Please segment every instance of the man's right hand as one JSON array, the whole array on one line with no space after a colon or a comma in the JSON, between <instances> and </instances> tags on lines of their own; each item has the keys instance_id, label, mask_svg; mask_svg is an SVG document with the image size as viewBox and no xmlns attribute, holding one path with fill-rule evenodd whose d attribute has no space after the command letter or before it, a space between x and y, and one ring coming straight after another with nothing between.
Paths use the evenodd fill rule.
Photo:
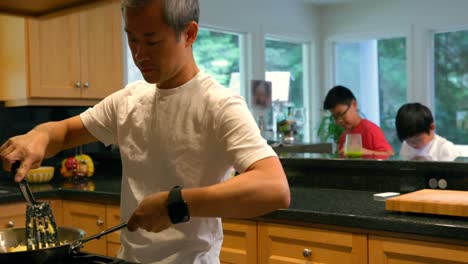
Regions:
<instances>
[{"instance_id":1,"label":"man's right hand","mask_svg":"<svg viewBox=\"0 0 468 264\"><path fill-rule=\"evenodd\" d=\"M0 157L2 160L4 170L10 171L13 163L17 161L22 162L18 169L15 176L15 181L18 182L22 180L31 168L36 168L40 166L45 156L45 152L49 142L49 138L47 134L39 131L32 130L26 134L13 137L7 140L0 148Z\"/></svg>"}]
</instances>

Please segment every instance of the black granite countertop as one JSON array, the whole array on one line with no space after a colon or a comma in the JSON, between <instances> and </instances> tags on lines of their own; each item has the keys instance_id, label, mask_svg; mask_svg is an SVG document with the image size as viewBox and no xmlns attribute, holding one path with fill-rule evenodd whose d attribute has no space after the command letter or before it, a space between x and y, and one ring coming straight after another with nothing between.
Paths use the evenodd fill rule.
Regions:
<instances>
[{"instance_id":1,"label":"black granite countertop","mask_svg":"<svg viewBox=\"0 0 468 264\"><path fill-rule=\"evenodd\" d=\"M291 186L291 205L289 209L279 210L255 219L265 221L271 220L331 225L380 231L386 231L453 239L468 240L468 222L466 218L449 217L433 215L414 214L384 211L385 203L373 200L373 194L376 192L357 190L314 188L309 187ZM120 197L120 179L113 177L94 177L86 184L75 186L62 179L58 179L47 184L31 185L36 198L59 198L63 199L118 204ZM1 181L0 186L0 203L22 201L22 197L14 183ZM10 192L3 194L2 189Z\"/></svg>"},{"instance_id":2,"label":"black granite countertop","mask_svg":"<svg viewBox=\"0 0 468 264\"><path fill-rule=\"evenodd\" d=\"M266 221L274 219L279 220L341 226L379 231L384 231L453 239L468 240L468 218L435 215L395 212L385 210L385 202L381 201L375 201L372 195L376 192L338 189L325 189L313 188L291 187L291 204L289 209L283 210L278 210L258 218Z\"/></svg>"},{"instance_id":3,"label":"black granite countertop","mask_svg":"<svg viewBox=\"0 0 468 264\"><path fill-rule=\"evenodd\" d=\"M73 184L63 178L56 179L56 177L50 182L43 184L37 184L29 183L30 187L36 199L40 199L59 198L69 200L96 202L115 204L119 204L120 200L120 193L121 179L117 177L107 177L102 176L91 178L87 181L81 184ZM12 181L0 181L0 203L5 203L21 201L23 200L22 196L16 184Z\"/></svg>"}]
</instances>

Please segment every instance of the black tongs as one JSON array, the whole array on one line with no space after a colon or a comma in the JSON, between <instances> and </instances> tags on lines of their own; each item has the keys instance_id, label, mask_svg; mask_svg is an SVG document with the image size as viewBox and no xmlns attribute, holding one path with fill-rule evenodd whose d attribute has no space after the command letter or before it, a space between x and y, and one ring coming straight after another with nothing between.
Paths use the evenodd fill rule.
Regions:
<instances>
[{"instance_id":1,"label":"black tongs","mask_svg":"<svg viewBox=\"0 0 468 264\"><path fill-rule=\"evenodd\" d=\"M50 247L59 245L58 232L54 216L48 202L37 202L33 195L26 179L22 179L18 184L20 190L27 203L26 212L26 220L25 225L27 244L27 249L32 250ZM13 178L19 166L19 162L17 162L12 165L11 172Z\"/></svg>"}]
</instances>

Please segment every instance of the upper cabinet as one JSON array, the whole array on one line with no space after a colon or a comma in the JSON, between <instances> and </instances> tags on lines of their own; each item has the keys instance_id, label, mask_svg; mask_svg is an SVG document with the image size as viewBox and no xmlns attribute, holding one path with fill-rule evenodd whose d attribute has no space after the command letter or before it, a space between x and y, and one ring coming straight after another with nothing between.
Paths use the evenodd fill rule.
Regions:
<instances>
[{"instance_id":1,"label":"upper cabinet","mask_svg":"<svg viewBox=\"0 0 468 264\"><path fill-rule=\"evenodd\" d=\"M0 13L5 13L26 16L37 16L42 15L53 12L58 10L80 5L97 0L16 0L14 1L0 1Z\"/></svg>"},{"instance_id":2,"label":"upper cabinet","mask_svg":"<svg viewBox=\"0 0 468 264\"><path fill-rule=\"evenodd\" d=\"M35 18L26 18L8 17L0 18L0 23L10 34L9 39L4 47L0 47L0 55L15 53L0 62L0 68L6 68L8 72L3 77L7 79L0 82L0 99L6 102L6 106L37 105L93 105L106 96L123 87L124 72L122 19L119 1L101 1L96 3Z\"/></svg>"}]
</instances>

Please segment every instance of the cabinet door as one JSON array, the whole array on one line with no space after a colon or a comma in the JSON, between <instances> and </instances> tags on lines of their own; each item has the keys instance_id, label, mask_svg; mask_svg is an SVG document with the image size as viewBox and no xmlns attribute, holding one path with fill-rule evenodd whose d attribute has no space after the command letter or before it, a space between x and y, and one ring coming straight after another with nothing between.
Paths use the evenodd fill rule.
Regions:
<instances>
[{"instance_id":1,"label":"cabinet door","mask_svg":"<svg viewBox=\"0 0 468 264\"><path fill-rule=\"evenodd\" d=\"M0 205L0 229L12 228L17 227L24 227L25 225L26 220L25 216L26 208L26 203L14 203L10 204Z\"/></svg>"},{"instance_id":2,"label":"cabinet door","mask_svg":"<svg viewBox=\"0 0 468 264\"><path fill-rule=\"evenodd\" d=\"M257 222L236 220L222 219L224 237L220 255L220 261L224 264L252 264L257 263Z\"/></svg>"},{"instance_id":3,"label":"cabinet door","mask_svg":"<svg viewBox=\"0 0 468 264\"><path fill-rule=\"evenodd\" d=\"M25 18L21 17L0 14L0 38L2 41L0 47L0 88L0 100L10 100L18 97L22 98L26 98L27 76L27 71L26 46L25 23ZM9 88L14 85L15 89Z\"/></svg>"},{"instance_id":4,"label":"cabinet door","mask_svg":"<svg viewBox=\"0 0 468 264\"><path fill-rule=\"evenodd\" d=\"M369 239L369 264L441 264L464 264L468 263L468 247L453 245L412 240L391 238L386 237L370 236Z\"/></svg>"},{"instance_id":5,"label":"cabinet door","mask_svg":"<svg viewBox=\"0 0 468 264\"><path fill-rule=\"evenodd\" d=\"M29 97L44 98L80 98L80 89L74 86L80 81L80 54L79 15L71 12L62 12L57 14L47 16L35 19L35 18L28 19L28 27L30 55L30 82Z\"/></svg>"},{"instance_id":6,"label":"cabinet door","mask_svg":"<svg viewBox=\"0 0 468 264\"><path fill-rule=\"evenodd\" d=\"M107 254L110 256L115 257L120 249L120 235L121 231L119 230L107 235ZM109 205L107 205L106 219L107 227L108 228L115 226L119 224L120 224L120 210L119 206Z\"/></svg>"},{"instance_id":7,"label":"cabinet door","mask_svg":"<svg viewBox=\"0 0 468 264\"><path fill-rule=\"evenodd\" d=\"M365 235L303 227L264 223L258 223L258 245L259 263L289 264L306 263L328 263L333 264L337 263L344 264L367 264L367 236Z\"/></svg>"},{"instance_id":8,"label":"cabinet door","mask_svg":"<svg viewBox=\"0 0 468 264\"><path fill-rule=\"evenodd\" d=\"M10 204L0 205L0 229L12 228L17 227L24 227L26 219L26 203L22 202L18 203L14 203ZM55 221L58 227L63 224L62 209L62 200L46 200L50 205L50 207L54 215ZM40 200L42 203L44 200Z\"/></svg>"},{"instance_id":9,"label":"cabinet door","mask_svg":"<svg viewBox=\"0 0 468 264\"><path fill-rule=\"evenodd\" d=\"M81 77L82 87L81 98L86 99L98 99L103 98L123 87L123 30L122 17L120 9L120 1L100 1L92 8L82 11L80 15L81 70Z\"/></svg>"},{"instance_id":10,"label":"cabinet door","mask_svg":"<svg viewBox=\"0 0 468 264\"><path fill-rule=\"evenodd\" d=\"M63 205L62 200L40 200L43 201L47 201L49 204L51 209L57 226L63 226Z\"/></svg>"},{"instance_id":11,"label":"cabinet door","mask_svg":"<svg viewBox=\"0 0 468 264\"><path fill-rule=\"evenodd\" d=\"M106 206L103 204L69 201L63 201L63 217L64 225L66 226L83 229L86 233L86 237L99 233L105 230L106 226L105 220L106 218ZM84 246L83 251L106 255L107 253L106 238L105 236L100 239L96 239L85 243Z\"/></svg>"}]
</instances>

